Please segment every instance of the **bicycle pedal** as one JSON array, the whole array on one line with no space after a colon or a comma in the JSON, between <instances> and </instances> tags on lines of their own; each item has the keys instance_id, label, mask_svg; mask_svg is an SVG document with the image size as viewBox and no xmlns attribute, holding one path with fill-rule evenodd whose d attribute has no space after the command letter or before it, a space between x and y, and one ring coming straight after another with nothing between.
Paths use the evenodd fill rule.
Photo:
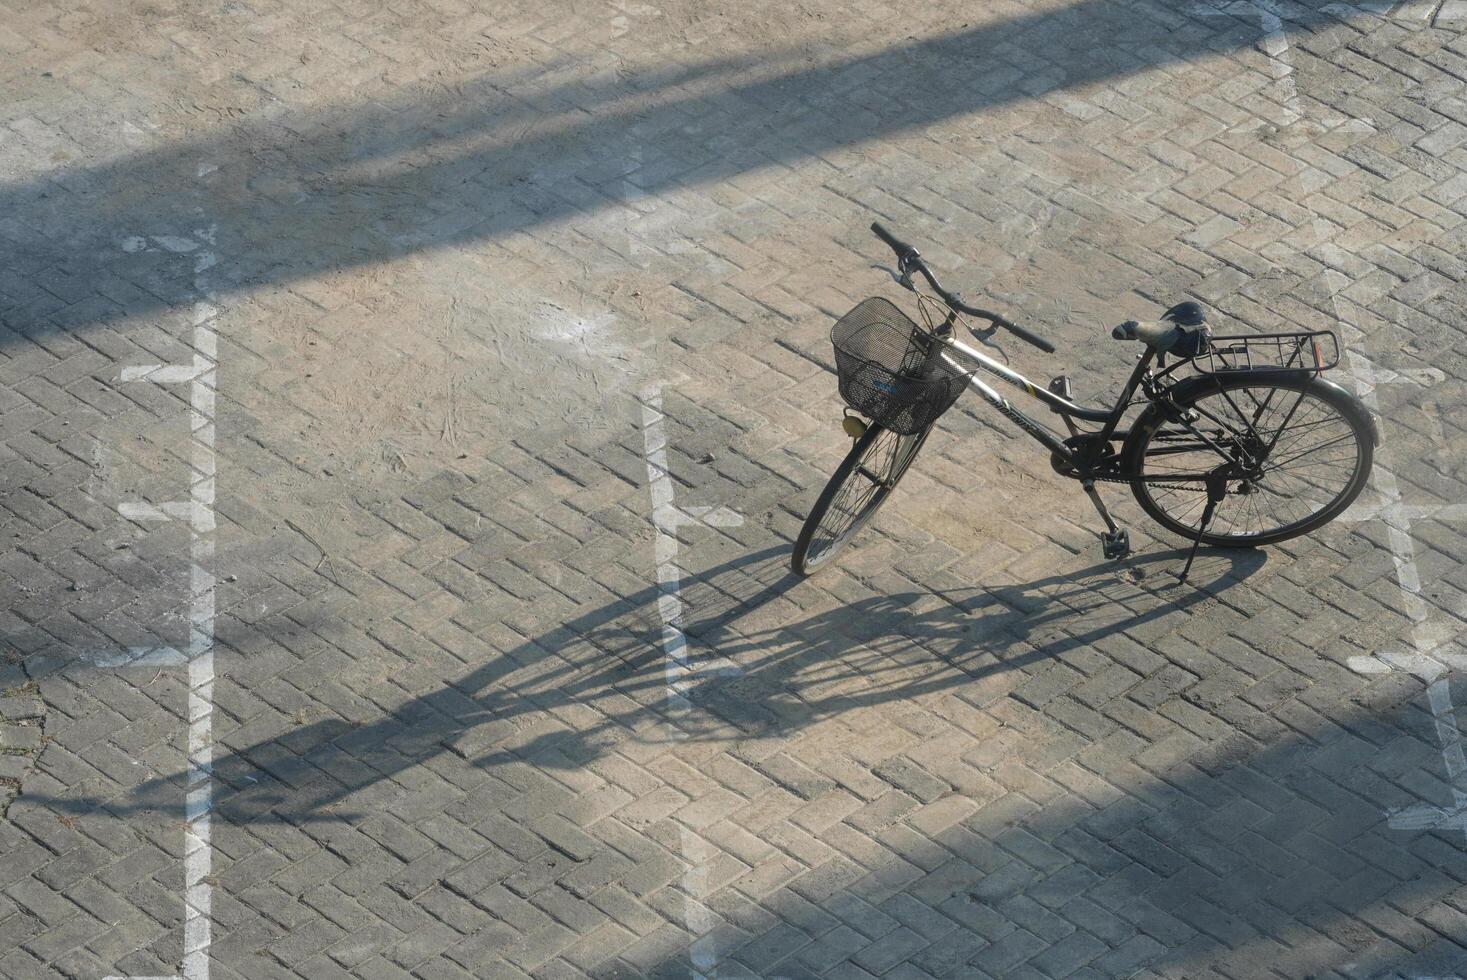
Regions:
<instances>
[{"instance_id":1,"label":"bicycle pedal","mask_svg":"<svg viewBox=\"0 0 1467 980\"><path fill-rule=\"evenodd\" d=\"M1102 532L1101 536L1104 557L1108 559L1121 559L1127 556L1131 552L1128 533L1125 529L1118 529L1113 532Z\"/></svg>"}]
</instances>

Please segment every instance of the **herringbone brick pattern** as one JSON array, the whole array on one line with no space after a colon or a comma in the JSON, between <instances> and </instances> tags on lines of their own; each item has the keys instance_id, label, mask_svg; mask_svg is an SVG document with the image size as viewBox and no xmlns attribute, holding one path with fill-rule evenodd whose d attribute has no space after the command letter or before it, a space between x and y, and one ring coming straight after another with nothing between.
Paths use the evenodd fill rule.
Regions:
<instances>
[{"instance_id":1,"label":"herringbone brick pattern","mask_svg":"<svg viewBox=\"0 0 1467 980\"><path fill-rule=\"evenodd\" d=\"M948 414L893 503L838 566L802 582L786 573L790 541L844 446L826 336L831 318L874 291L906 304L865 225L881 217L965 288L1042 326L1064 357L1004 346L1026 373L1071 370L1083 401L1101 400L1131 364L1107 327L1193 295L1236 329L1337 328L1372 364L1392 472L1411 506L1460 503L1467 478L1463 261L1467 208L1467 50L1453 6L1100 2L906 6L641 4L306 4L7 8L0 176L0 586L0 779L13 799L0 833L0 976L173 976L183 956L185 676L180 666L98 667L112 651L186 644L191 566L183 527L122 517L120 503L177 501L188 478L189 398L178 389L119 381L125 366L189 362L198 302L219 309L217 602L211 971L213 978L932 978L1449 976L1467 971L1467 863L1461 830L1395 830L1384 814L1413 804L1460 805L1424 682L1409 673L1357 674L1349 660L1460 633L1467 606L1462 523L1430 515L1411 526L1428 622L1414 623L1383 521L1349 522L1259 553L1204 552L1188 588L1174 584L1180 552L1112 490L1139 553L1121 566L1101 561L1089 507L1024 440L973 403ZM677 551L691 709L672 709L641 391L658 386L676 503L736 508L741 525L681 527ZM214 243L208 296L197 279L199 241Z\"/></svg>"}]
</instances>

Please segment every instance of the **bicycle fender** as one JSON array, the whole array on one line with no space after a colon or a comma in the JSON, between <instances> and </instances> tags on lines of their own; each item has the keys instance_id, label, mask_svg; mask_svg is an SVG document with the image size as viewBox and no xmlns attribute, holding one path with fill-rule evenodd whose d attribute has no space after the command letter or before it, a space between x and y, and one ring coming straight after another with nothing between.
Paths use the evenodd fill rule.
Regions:
<instances>
[{"instance_id":1,"label":"bicycle fender","mask_svg":"<svg viewBox=\"0 0 1467 980\"><path fill-rule=\"evenodd\" d=\"M1315 380L1316 384L1332 389L1348 398L1355 406L1361 415L1367 420L1372 439L1373 447L1379 447L1381 440L1379 420L1376 413L1370 410L1358 395L1335 382L1322 376L1317 376Z\"/></svg>"},{"instance_id":2,"label":"bicycle fender","mask_svg":"<svg viewBox=\"0 0 1467 980\"><path fill-rule=\"evenodd\" d=\"M1345 398L1368 424L1374 446L1379 446L1381 436L1377 418L1357 395L1335 382L1312 371L1283 368L1260 368L1221 374L1198 374L1182 379L1169 390L1173 400L1184 404L1208 394L1216 393L1238 379L1244 379L1261 383L1309 378L1312 385L1330 389ZM1140 438L1141 433L1148 431L1154 421L1166 419L1165 409L1154 401L1145 408L1131 428L1121 452L1122 459L1130 459L1128 451Z\"/></svg>"},{"instance_id":3,"label":"bicycle fender","mask_svg":"<svg viewBox=\"0 0 1467 980\"><path fill-rule=\"evenodd\" d=\"M1210 374L1193 374L1181 380L1170 389L1171 396L1178 402L1190 401L1207 394L1214 393L1230 385L1237 378L1265 384L1270 382L1296 380L1314 375L1313 371L1287 368L1253 368L1244 370ZM1336 388L1340 387L1319 377L1315 379Z\"/></svg>"}]
</instances>

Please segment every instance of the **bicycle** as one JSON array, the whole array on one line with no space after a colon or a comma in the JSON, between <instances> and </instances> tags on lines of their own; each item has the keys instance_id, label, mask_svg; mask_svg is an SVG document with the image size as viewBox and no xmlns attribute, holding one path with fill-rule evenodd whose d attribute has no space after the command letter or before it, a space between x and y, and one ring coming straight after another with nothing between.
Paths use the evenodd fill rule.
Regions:
<instances>
[{"instance_id":1,"label":"bicycle","mask_svg":"<svg viewBox=\"0 0 1467 980\"><path fill-rule=\"evenodd\" d=\"M832 327L839 390L848 407L842 424L855 443L815 503L795 543L791 563L796 574L809 575L828 563L885 503L918 454L939 417L969 388L1050 451L1055 472L1079 482L1107 528L1101 535L1105 558L1122 559L1130 552L1129 533L1115 523L1096 489L1096 483L1127 483L1144 513L1168 530L1192 541L1180 579L1185 582L1200 544L1227 547L1262 547L1312 532L1342 514L1368 480L1379 435L1374 418L1357 397L1321 375L1339 362L1338 338L1330 331L1213 336L1201 304L1189 301L1172 306L1158 321L1128 321L1112 329L1114 339L1139 341L1144 349L1112 408L1083 407L1074 401L1069 377L1060 374L1046 388L956 338L959 314L989 322L983 330L967 325L975 339L987 343L1000 328L1050 354L1054 345L1000 315L968 304L944 288L918 252L874 221L870 229L896 253L898 283L916 293L927 326L921 328L889 301L876 297L862 301ZM989 373L1040 401L1061 418L1069 435L1063 437L1023 413L976 375ZM1124 417L1136 404L1144 407L1125 429ZM913 274L923 277L933 295L918 290ZM947 309L939 324L929 311Z\"/></svg>"}]
</instances>

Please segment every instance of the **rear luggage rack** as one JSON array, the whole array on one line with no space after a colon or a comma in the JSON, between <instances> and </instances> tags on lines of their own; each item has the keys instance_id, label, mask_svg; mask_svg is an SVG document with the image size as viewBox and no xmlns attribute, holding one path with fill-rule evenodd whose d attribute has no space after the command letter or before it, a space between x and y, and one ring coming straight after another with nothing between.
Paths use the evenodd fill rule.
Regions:
<instances>
[{"instance_id":1,"label":"rear luggage rack","mask_svg":"<svg viewBox=\"0 0 1467 980\"><path fill-rule=\"evenodd\" d=\"M1213 336L1208 350L1192 359L1190 363L1202 374L1215 374L1259 368L1277 368L1306 371L1317 374L1335 367L1340 359L1338 339L1332 330L1303 332Z\"/></svg>"}]
</instances>

